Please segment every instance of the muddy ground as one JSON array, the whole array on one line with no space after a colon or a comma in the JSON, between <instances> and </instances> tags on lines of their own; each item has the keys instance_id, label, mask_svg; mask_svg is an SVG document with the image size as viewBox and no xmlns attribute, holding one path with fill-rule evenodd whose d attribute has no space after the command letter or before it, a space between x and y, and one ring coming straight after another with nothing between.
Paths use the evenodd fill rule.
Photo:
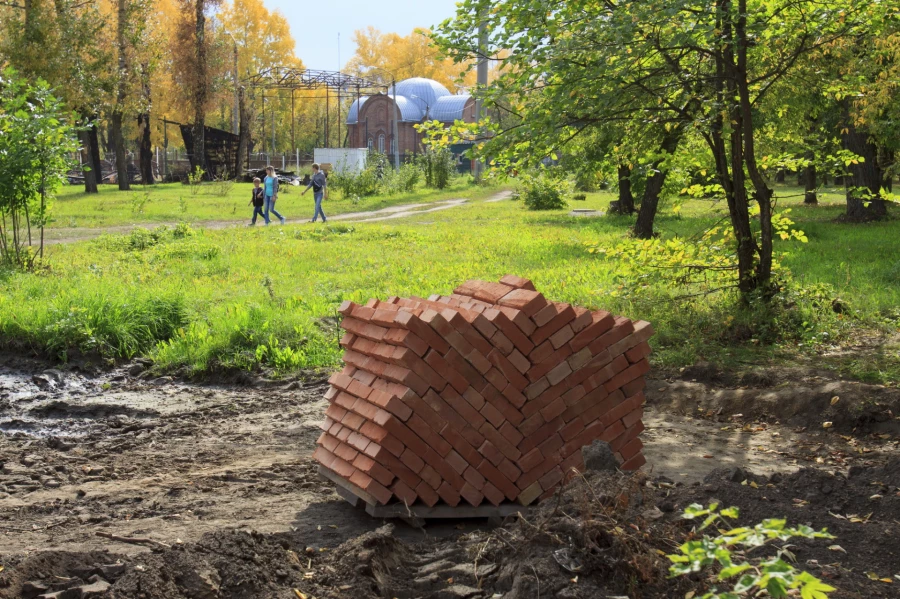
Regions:
<instances>
[{"instance_id":1,"label":"muddy ground","mask_svg":"<svg viewBox=\"0 0 900 599\"><path fill-rule=\"evenodd\" d=\"M17 359L6 359L0 379L0 597L142 597L146 598L407 597L681 597L692 591L700 595L708 580L669 582L661 552L670 552L689 530L678 517L686 505L716 500L742 508L744 524L775 516L833 531L838 541L794 544L798 563L840 588L835 597L900 597L900 390L837 380L824 371L763 371L732 375L705 363L649 381L645 474L636 478L597 472L573 483L562 496L503 524L474 521L429 523L423 531L372 519L340 500L331 484L319 480L310 458L325 404L323 382L246 380L247 386L199 385L144 375L141 363L98 374L77 364L54 370ZM575 574L562 567L574 560L582 566ZM624 495L628 505L608 499Z\"/></svg>"}]
</instances>

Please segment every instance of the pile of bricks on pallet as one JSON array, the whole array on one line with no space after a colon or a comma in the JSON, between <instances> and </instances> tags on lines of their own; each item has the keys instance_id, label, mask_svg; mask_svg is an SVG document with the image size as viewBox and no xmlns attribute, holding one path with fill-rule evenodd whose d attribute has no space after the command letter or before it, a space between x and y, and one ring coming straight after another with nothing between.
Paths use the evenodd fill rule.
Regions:
<instances>
[{"instance_id":1,"label":"pile of bricks on pallet","mask_svg":"<svg viewBox=\"0 0 900 599\"><path fill-rule=\"evenodd\" d=\"M329 406L314 458L360 497L386 505L391 502L459 505L462 500L474 506L514 501L525 505L551 494L573 468L583 469L582 447L598 439L608 442L623 470L639 469L645 462L640 439L644 380L648 368L650 324L545 299L528 280L509 275L497 283L473 280L459 286L450 297L432 296L428 299L392 297L385 301L371 300L364 306L347 301L341 306L345 368L330 379Z\"/></svg>"}]
</instances>

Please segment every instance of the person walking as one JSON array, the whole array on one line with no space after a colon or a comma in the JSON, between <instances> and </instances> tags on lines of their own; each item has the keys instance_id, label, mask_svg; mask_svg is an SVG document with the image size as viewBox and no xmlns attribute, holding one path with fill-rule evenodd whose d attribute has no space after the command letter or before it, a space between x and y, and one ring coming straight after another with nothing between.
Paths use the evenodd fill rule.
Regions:
<instances>
[{"instance_id":1,"label":"person walking","mask_svg":"<svg viewBox=\"0 0 900 599\"><path fill-rule=\"evenodd\" d=\"M315 205L314 217L311 222L316 223L320 213L324 224L327 220L321 205L324 198L327 199L327 179L323 171L320 170L319 164L315 163L312 165L313 175L306 189L302 192L301 196L305 194L311 188L313 189Z\"/></svg>"},{"instance_id":2,"label":"person walking","mask_svg":"<svg viewBox=\"0 0 900 599\"><path fill-rule=\"evenodd\" d=\"M267 226L270 222L269 213L271 212L275 217L279 218L282 225L285 224L285 218L275 210L275 204L278 196L279 188L279 183L278 179L275 175L275 168L269 165L266 169L267 176L264 181L265 197L264 206L264 214Z\"/></svg>"},{"instance_id":3,"label":"person walking","mask_svg":"<svg viewBox=\"0 0 900 599\"><path fill-rule=\"evenodd\" d=\"M253 178L253 184L252 195L250 203L254 208L252 217L251 226L256 224L257 216L262 217L266 225L269 223L269 219L267 215L263 213L263 208L265 200L264 195L264 190L261 186L261 180L258 178Z\"/></svg>"}]
</instances>

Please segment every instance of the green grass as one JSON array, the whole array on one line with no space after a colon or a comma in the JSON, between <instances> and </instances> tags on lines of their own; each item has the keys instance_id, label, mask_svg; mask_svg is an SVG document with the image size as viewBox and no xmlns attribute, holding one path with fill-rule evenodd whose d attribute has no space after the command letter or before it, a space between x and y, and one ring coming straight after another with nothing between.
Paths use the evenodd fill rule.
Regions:
<instances>
[{"instance_id":1,"label":"green grass","mask_svg":"<svg viewBox=\"0 0 900 599\"><path fill-rule=\"evenodd\" d=\"M101 185L99 194L85 194L82 186L65 186L53 203L51 229L98 228L139 224L221 221L249 221L253 209L248 205L251 195L252 183L221 184L217 183L205 183L196 188L180 183L168 183L145 187L135 184L130 191L119 191L116 185ZM392 206L416 202L431 202L473 195L473 188L460 176L449 188L439 191L420 188L411 193L366 198L356 201L342 197L337 193L331 193L323 205L328 216L353 212L375 210ZM283 186L276 207L291 221L309 220L312 216L313 208L312 191L301 197L303 187ZM481 188L482 195L490 192Z\"/></svg>"},{"instance_id":2,"label":"green grass","mask_svg":"<svg viewBox=\"0 0 900 599\"><path fill-rule=\"evenodd\" d=\"M895 283L900 246L897 221L850 226L833 222L842 209L839 204L808 208L793 205L793 217L809 235L809 244L777 243L797 283L828 286L825 291L790 296L791 309L771 315L735 310L737 299L729 293L674 302L679 289L654 287L634 296L618 293L616 262L586 253L584 243L614 244L627 234L632 217L572 218L565 211L527 212L515 201L472 204L385 223L318 226L301 224L255 229L141 231L55 247L50 270L42 274L4 273L0 279L0 339L7 347L26 348L45 355L95 351L108 356L151 355L161 368L201 372L219 368L252 368L262 365L282 371L336 364L340 360L336 308L346 298L360 302L394 295L447 293L467 278L495 279L509 272L528 277L550 298L650 320L657 330L654 359L662 366L680 366L701 358L761 362L814 351L830 343L849 342L855 330L896 332L900 323L900 285ZM678 215L665 205L657 223L663 235L692 235L724 216L725 206L689 200ZM839 367L883 383L899 363L889 349L881 363ZM613 195L594 192L583 202L571 202L571 208L605 208ZM849 309L840 315L831 310L829 294L837 294ZM748 328L746 335L735 335L738 325ZM789 195L798 190L788 187L778 192ZM787 199L782 204L796 204L803 199Z\"/></svg>"}]
</instances>

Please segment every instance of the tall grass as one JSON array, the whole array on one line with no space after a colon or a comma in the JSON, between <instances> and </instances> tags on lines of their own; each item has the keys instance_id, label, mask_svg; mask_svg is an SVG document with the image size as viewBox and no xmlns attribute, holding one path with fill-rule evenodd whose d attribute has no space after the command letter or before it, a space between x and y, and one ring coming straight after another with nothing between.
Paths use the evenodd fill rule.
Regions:
<instances>
[{"instance_id":1,"label":"tall grass","mask_svg":"<svg viewBox=\"0 0 900 599\"><path fill-rule=\"evenodd\" d=\"M653 342L657 362L677 367L702 358L741 357L746 351L763 358L801 352L845 339L861 327L886 331L900 327L900 287L886 284L900 250L895 222L858 226L832 222L840 208L795 209L794 217L811 238L808 244L777 242L795 281L766 313L744 307L730 292L681 300L684 291L673 284L631 285L625 294L615 261L586 253L584 243L616 243L629 231L630 217L572 218L564 211L528 212L516 201L496 203L478 203L395 221L314 227L306 225L216 231L136 233L59 247L51 272L42 274L8 273L0 279L0 342L9 347L19 347L58 357L88 351L114 357L150 354L162 369L208 370L267 367L280 372L339 363L336 308L343 299L365 302L370 297L447 293L467 278L495 279L509 272L530 277L547 297L650 320L658 332ZM688 201L677 215L664 209L658 224L663 235L692 235L722 217L726 208ZM589 193L584 207L603 208L614 196ZM847 309L839 315L831 306L837 296Z\"/></svg>"}]
</instances>

